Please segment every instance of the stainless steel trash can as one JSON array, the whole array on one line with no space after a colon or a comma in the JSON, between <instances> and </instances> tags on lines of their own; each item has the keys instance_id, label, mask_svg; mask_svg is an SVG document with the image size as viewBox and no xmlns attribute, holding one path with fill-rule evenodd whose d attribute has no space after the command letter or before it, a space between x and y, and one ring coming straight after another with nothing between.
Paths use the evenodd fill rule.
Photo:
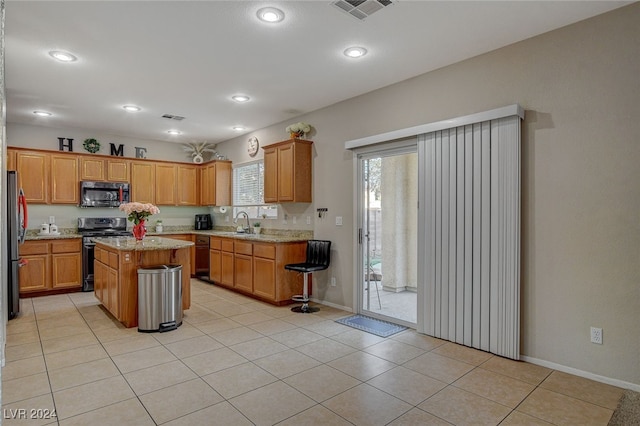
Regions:
<instances>
[{"instance_id":1,"label":"stainless steel trash can","mask_svg":"<svg viewBox=\"0 0 640 426\"><path fill-rule=\"evenodd\" d=\"M158 265L138 268L138 332L165 332L175 329L182 324L182 265Z\"/></svg>"}]
</instances>

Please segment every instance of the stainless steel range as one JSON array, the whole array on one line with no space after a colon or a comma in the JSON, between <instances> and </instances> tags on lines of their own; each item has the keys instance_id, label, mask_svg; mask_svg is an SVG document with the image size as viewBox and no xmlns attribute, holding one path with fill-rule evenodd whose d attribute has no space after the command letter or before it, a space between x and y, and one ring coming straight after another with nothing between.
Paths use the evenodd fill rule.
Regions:
<instances>
[{"instance_id":1,"label":"stainless steel range","mask_svg":"<svg viewBox=\"0 0 640 426\"><path fill-rule=\"evenodd\" d=\"M83 291L94 291L94 257L95 243L90 239L94 237L114 237L131 236L131 232L126 231L127 219L123 217L109 218L78 218L78 232L83 236L83 253L82 258L83 280Z\"/></svg>"}]
</instances>

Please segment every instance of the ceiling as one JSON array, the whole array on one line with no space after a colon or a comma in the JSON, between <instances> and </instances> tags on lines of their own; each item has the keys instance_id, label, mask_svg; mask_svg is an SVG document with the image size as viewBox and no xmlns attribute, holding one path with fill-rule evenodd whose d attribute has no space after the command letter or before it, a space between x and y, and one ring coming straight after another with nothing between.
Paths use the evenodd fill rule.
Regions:
<instances>
[{"instance_id":1,"label":"ceiling","mask_svg":"<svg viewBox=\"0 0 640 426\"><path fill-rule=\"evenodd\" d=\"M181 142L220 142L304 114L418 75L611 10L632 2L598 1L514 1L510 2L460 1L397 1L361 21L334 7L329 1L34 1L7 0L5 22L5 75L8 122L64 128L92 129L100 133L135 138ZM278 7L287 15L279 25L258 21L256 10L266 6ZM52 59L47 52L60 48L79 57L75 63L61 63ZM366 56L356 59L346 57L342 51L355 44L369 49ZM236 94L250 95L251 101L241 104L230 100ZM128 103L143 108L139 113L129 113L121 108ZM186 117L181 122L160 117L165 113ZM51 111L51 117L35 117L34 110ZM168 135L170 128L183 132L177 136ZM233 126L244 126L244 131L234 131Z\"/></svg>"}]
</instances>

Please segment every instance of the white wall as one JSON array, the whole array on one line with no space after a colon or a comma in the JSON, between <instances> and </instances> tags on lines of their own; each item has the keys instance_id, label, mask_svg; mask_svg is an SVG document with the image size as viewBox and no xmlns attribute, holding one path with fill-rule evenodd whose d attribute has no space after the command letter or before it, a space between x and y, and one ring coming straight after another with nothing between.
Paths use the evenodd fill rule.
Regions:
<instances>
[{"instance_id":1,"label":"white wall","mask_svg":"<svg viewBox=\"0 0 640 426\"><path fill-rule=\"evenodd\" d=\"M247 137L256 135L263 145L286 139L285 126L301 120L317 128L314 136L314 207L328 207L327 219L315 220L314 237L332 240L332 267L315 282L315 297L343 306L353 306L353 248L354 242L352 153L344 150L344 141L519 103L527 110L523 124L522 275L522 353L529 357L640 386L640 231L638 217L640 210L640 106L640 61L640 2L630 6L449 66L218 145L219 151L234 161L242 161ZM603 327L604 345L596 345L589 342L589 326ZM336 276L338 287L327 286L329 276ZM343 227L335 226L335 216L343 216Z\"/></svg>"}]
</instances>

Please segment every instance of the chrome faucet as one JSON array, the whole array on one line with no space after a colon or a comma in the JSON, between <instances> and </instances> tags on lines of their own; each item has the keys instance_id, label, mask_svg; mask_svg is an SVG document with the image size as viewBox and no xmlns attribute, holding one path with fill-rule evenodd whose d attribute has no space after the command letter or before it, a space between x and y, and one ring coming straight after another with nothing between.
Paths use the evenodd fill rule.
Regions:
<instances>
[{"instance_id":1,"label":"chrome faucet","mask_svg":"<svg viewBox=\"0 0 640 426\"><path fill-rule=\"evenodd\" d=\"M234 223L238 224L238 219L240 215L244 215L244 216L246 219L246 227L247 228L243 227L243 231L246 233L249 233L250 231L249 216L247 212L245 211L239 211L236 215L235 220L234 218Z\"/></svg>"}]
</instances>

